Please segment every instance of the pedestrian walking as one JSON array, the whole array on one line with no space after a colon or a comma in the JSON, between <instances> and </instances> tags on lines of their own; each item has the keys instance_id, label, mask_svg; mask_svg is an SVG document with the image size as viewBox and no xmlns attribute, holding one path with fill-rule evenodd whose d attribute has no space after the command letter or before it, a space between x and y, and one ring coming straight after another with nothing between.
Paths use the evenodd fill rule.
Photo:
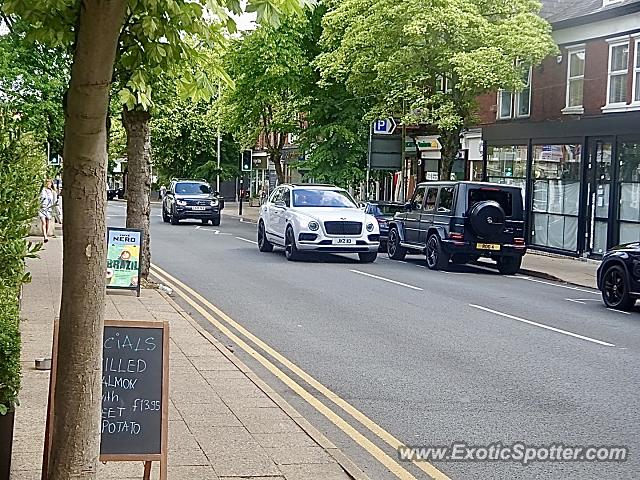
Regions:
<instances>
[{"instance_id":1,"label":"pedestrian walking","mask_svg":"<svg viewBox=\"0 0 640 480\"><path fill-rule=\"evenodd\" d=\"M50 222L52 218L52 210L57 200L57 196L53 188L53 183L51 179L46 180L43 188L40 194L40 208L38 213L41 223L44 239L44 243L48 243L48 234Z\"/></svg>"}]
</instances>

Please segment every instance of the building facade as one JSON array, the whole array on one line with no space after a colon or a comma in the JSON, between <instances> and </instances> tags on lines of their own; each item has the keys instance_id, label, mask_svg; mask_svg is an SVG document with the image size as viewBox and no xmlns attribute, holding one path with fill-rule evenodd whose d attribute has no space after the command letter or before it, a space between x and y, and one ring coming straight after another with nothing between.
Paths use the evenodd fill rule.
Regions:
<instances>
[{"instance_id":1,"label":"building facade","mask_svg":"<svg viewBox=\"0 0 640 480\"><path fill-rule=\"evenodd\" d=\"M559 53L530 70L526 79L527 87L520 92L501 91L480 97L483 146L483 175L485 180L523 186L528 216L528 242L534 248L572 255L597 257L616 244L640 240L640 0L546 0L542 14L552 23Z\"/></svg>"}]
</instances>

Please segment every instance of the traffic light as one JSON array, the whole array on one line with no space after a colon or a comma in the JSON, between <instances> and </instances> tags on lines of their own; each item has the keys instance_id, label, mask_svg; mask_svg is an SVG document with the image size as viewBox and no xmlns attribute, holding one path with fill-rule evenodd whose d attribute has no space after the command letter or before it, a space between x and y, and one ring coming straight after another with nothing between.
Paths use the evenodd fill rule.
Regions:
<instances>
[{"instance_id":1,"label":"traffic light","mask_svg":"<svg viewBox=\"0 0 640 480\"><path fill-rule=\"evenodd\" d=\"M245 150L242 154L241 168L243 172L244 171L247 172L252 170L252 150Z\"/></svg>"}]
</instances>

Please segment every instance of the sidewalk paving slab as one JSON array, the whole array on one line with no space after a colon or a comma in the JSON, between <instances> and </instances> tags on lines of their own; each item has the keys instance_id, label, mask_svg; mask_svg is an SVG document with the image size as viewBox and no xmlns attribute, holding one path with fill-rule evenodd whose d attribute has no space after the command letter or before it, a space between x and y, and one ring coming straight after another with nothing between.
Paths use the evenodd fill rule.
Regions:
<instances>
[{"instance_id":1,"label":"sidewalk paving slab","mask_svg":"<svg viewBox=\"0 0 640 480\"><path fill-rule=\"evenodd\" d=\"M167 295L157 290L143 289L139 298L128 292L108 293L106 303L106 319L167 320L170 326L169 426L168 479L173 480L261 480L328 480L367 479L366 475L282 398L249 370L236 356L207 332ZM49 372L34 370L34 358L51 356L53 322L58 314L61 291L62 239L57 237L49 242L37 260L27 262L34 280L24 290L21 327L23 338L22 362L23 384L15 423L12 480L40 479L49 379ZM143 462L111 462L99 466L99 479L142 479ZM158 478L158 463L152 468L152 478Z\"/></svg>"}]
</instances>

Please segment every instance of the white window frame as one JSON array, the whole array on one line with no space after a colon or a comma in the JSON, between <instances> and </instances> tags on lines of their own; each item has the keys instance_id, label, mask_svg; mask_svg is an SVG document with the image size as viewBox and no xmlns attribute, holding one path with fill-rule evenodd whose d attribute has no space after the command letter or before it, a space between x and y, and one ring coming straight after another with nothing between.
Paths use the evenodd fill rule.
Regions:
<instances>
[{"instance_id":1,"label":"white window frame","mask_svg":"<svg viewBox=\"0 0 640 480\"><path fill-rule=\"evenodd\" d=\"M633 37L633 41L635 46L634 50L633 67L633 85L632 92L631 105L640 106L640 82L638 82L638 76L640 76L640 34L635 34Z\"/></svg>"},{"instance_id":2,"label":"white window frame","mask_svg":"<svg viewBox=\"0 0 640 480\"><path fill-rule=\"evenodd\" d=\"M573 45L566 48L567 54L567 62L566 91L565 108L561 109L563 114L584 114L584 81L586 69L586 44L580 44L578 45ZM580 79L581 77L583 81L583 95L582 104L578 106L569 106L570 92L570 81ZM585 68L581 76L571 76L571 56L583 52L585 60Z\"/></svg>"},{"instance_id":3,"label":"white window frame","mask_svg":"<svg viewBox=\"0 0 640 480\"><path fill-rule=\"evenodd\" d=\"M634 108L629 106L628 102L620 102L610 103L611 83L612 76L626 74L621 70L612 72L611 68L613 59L612 54L614 48L626 45L629 49L629 54L631 53L630 44L630 36L626 34L626 36L609 39L607 41L609 45L609 51L607 63L607 82L606 101L605 105L602 109L603 113L609 113L624 112ZM629 61L627 63L626 75L629 75Z\"/></svg>"},{"instance_id":4,"label":"white window frame","mask_svg":"<svg viewBox=\"0 0 640 480\"><path fill-rule=\"evenodd\" d=\"M513 99L513 114L515 118L527 118L531 116L531 110L532 88L532 67L529 67L527 84L525 89L519 91L512 95ZM529 90L528 99L528 105L527 114L519 114L519 108L521 96L526 88L530 89Z\"/></svg>"},{"instance_id":5,"label":"white window frame","mask_svg":"<svg viewBox=\"0 0 640 480\"><path fill-rule=\"evenodd\" d=\"M531 115L532 91L532 67L529 68L527 86L529 90L528 101L528 114L520 114L518 113L521 95L524 89L518 92L510 92L505 89L499 89L497 96L497 110L496 114L498 120L506 120L518 118L529 118ZM510 94L510 112L509 116L502 116L501 112L502 110L502 99L505 92Z\"/></svg>"},{"instance_id":6,"label":"white window frame","mask_svg":"<svg viewBox=\"0 0 640 480\"><path fill-rule=\"evenodd\" d=\"M502 105L503 93L508 92L508 91L504 89L499 89L497 96L497 120L508 120L514 117L513 93L510 93L509 97L510 101L510 108L508 116L502 116Z\"/></svg>"}]
</instances>

